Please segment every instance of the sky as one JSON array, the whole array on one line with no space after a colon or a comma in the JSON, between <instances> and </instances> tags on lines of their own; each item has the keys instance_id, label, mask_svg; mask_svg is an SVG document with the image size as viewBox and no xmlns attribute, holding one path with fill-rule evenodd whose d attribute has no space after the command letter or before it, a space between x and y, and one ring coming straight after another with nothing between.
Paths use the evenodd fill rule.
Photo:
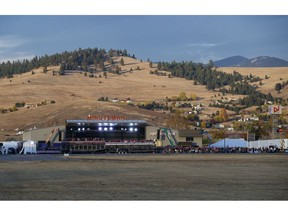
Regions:
<instances>
[{"instance_id":1,"label":"sky","mask_svg":"<svg viewBox=\"0 0 288 216\"><path fill-rule=\"evenodd\" d=\"M261 56L269 56L288 60L288 15L0 15L0 62L21 59L30 59L36 56L48 55L67 50L71 51L81 48L103 48L107 50L111 49L127 49L130 54L135 54L136 58L146 61L148 58L154 62L163 61L190 61L207 63L210 59L214 61L233 56L240 55L249 58Z\"/></svg>"}]
</instances>

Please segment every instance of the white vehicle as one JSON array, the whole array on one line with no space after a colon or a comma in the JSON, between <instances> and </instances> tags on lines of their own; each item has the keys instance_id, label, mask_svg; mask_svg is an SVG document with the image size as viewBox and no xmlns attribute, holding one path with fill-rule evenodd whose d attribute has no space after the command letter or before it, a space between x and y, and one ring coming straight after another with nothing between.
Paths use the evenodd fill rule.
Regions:
<instances>
[{"instance_id":1,"label":"white vehicle","mask_svg":"<svg viewBox=\"0 0 288 216\"><path fill-rule=\"evenodd\" d=\"M22 142L12 141L10 141L0 142L0 154L36 154L37 152L37 143L33 141L30 140Z\"/></svg>"},{"instance_id":2,"label":"white vehicle","mask_svg":"<svg viewBox=\"0 0 288 216\"><path fill-rule=\"evenodd\" d=\"M0 142L0 153L3 154L15 154L19 152L17 151L21 148L22 142L12 141L7 141L3 142Z\"/></svg>"}]
</instances>

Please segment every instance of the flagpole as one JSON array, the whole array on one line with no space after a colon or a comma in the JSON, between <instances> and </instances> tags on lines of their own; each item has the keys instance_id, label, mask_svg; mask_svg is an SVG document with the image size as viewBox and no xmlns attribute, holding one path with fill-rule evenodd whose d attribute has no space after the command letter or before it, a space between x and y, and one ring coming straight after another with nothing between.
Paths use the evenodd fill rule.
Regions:
<instances>
[{"instance_id":1,"label":"flagpole","mask_svg":"<svg viewBox=\"0 0 288 216\"><path fill-rule=\"evenodd\" d=\"M272 139L274 139L274 114L272 114Z\"/></svg>"}]
</instances>

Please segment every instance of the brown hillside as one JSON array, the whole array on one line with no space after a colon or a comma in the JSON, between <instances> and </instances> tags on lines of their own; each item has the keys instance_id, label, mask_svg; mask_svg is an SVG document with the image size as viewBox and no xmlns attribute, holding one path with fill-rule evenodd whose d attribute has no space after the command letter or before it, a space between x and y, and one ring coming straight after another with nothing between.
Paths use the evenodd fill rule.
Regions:
<instances>
[{"instance_id":1,"label":"brown hillside","mask_svg":"<svg viewBox=\"0 0 288 216\"><path fill-rule=\"evenodd\" d=\"M281 83L288 80L288 67L273 67L269 68L265 67L261 68L249 67L221 67L217 69L228 73L233 73L233 71L236 71L243 75L249 75L251 74L259 77L263 79L262 84L263 82L263 85L259 85L259 90L264 93L266 94L270 92L275 97L288 98L288 86L281 90L279 94L276 90L275 92L275 87L276 83ZM269 78L270 79L265 79L266 74ZM282 79L284 80L279 80ZM260 83L255 83L258 84Z\"/></svg>"},{"instance_id":2,"label":"brown hillside","mask_svg":"<svg viewBox=\"0 0 288 216\"><path fill-rule=\"evenodd\" d=\"M150 74L150 70L156 70L156 64L151 69L148 62L141 62L135 59L123 57L125 65L120 66L120 58L114 58L115 64L121 67L121 75L108 73L108 79L104 78L103 71L97 70L96 74L97 78L90 78L79 72L70 73L63 76L53 76L52 71L58 71L59 67L49 67L46 74L42 73L42 68L34 69L35 75L30 72L20 75L16 75L11 79L0 79L0 108L7 109L11 108L18 102L24 102L27 104L47 104L39 107L21 108L15 112L0 114L0 141L7 138L2 134L15 134L14 129L27 130L34 127L40 128L55 125L64 124L65 119L84 119L88 114L101 115L124 115L128 119L142 119L146 120L151 124L163 124L167 116L167 112L157 112L149 111L126 105L126 102L119 104L108 102L101 102L97 100L102 97L108 97L110 100L116 98L123 100L130 98L134 103L165 99L165 97L179 96L180 92L185 92L187 96L194 94L202 100L192 102L195 104L203 103L205 107L203 114L210 114L219 109L207 107L212 99L221 99L216 92L206 90L205 86L197 85L193 85L193 82L182 78L168 78L168 76L158 76ZM268 91L269 82L273 80L278 81L281 74L284 80L288 78L284 68L278 70L278 78L275 78L275 71L264 71L261 77L264 77L266 74L272 78L263 81ZM232 96L227 94L225 97L238 98L241 96ZM236 70L243 74L244 69L240 71L238 67ZM116 68L110 65L106 62L107 67ZM257 75L256 70L251 73ZM51 101L57 102L51 105ZM229 69L225 68L228 73ZM140 70L136 70L139 66Z\"/></svg>"},{"instance_id":3,"label":"brown hillside","mask_svg":"<svg viewBox=\"0 0 288 216\"><path fill-rule=\"evenodd\" d=\"M5 109L12 108L18 102L24 102L27 104L38 104L44 103L48 104L39 107L21 108L15 112L0 114L0 128L1 134L15 134L14 129L27 130L36 126L37 128L60 124L64 124L64 119L83 119L89 114L102 115L106 114L123 115L129 118L138 118L147 120L151 124L160 124L164 122L166 114L141 109L127 105L115 104L111 102L98 102L99 97L108 97L110 100L116 98L123 100L130 98L134 103L162 99L166 97L178 96L180 92L184 92L188 95L194 94L203 99L194 103L203 103L207 106L212 92L207 91L204 86L199 85L195 86L192 82L181 78L168 78L168 76L158 76L150 74L150 70L154 70L157 68L150 68L148 62L141 62L135 59L124 57L125 65L120 67L124 74L119 75L108 73L108 79L104 78L103 72L96 72L97 78L90 78L82 73L70 73L63 76L52 76L52 70L58 70L60 69L52 66L46 74L42 73L42 68L34 70L34 75L30 72L20 75L16 75L11 79L0 79L0 88L1 92L0 99L1 102L0 107ZM115 58L114 62L120 66L120 58ZM50 101L55 101L55 104L51 104ZM141 70L135 70L138 66ZM2 140L8 137L2 137ZM132 67L132 72L129 71Z\"/></svg>"}]
</instances>

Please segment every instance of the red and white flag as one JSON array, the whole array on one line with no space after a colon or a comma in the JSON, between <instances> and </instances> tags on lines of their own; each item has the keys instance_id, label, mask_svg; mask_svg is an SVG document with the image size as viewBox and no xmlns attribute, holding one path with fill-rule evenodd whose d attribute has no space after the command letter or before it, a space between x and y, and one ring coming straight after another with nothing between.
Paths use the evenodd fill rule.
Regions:
<instances>
[{"instance_id":1,"label":"red and white flag","mask_svg":"<svg viewBox=\"0 0 288 216\"><path fill-rule=\"evenodd\" d=\"M268 113L271 114L282 114L282 106L280 105L272 105L268 107Z\"/></svg>"}]
</instances>

